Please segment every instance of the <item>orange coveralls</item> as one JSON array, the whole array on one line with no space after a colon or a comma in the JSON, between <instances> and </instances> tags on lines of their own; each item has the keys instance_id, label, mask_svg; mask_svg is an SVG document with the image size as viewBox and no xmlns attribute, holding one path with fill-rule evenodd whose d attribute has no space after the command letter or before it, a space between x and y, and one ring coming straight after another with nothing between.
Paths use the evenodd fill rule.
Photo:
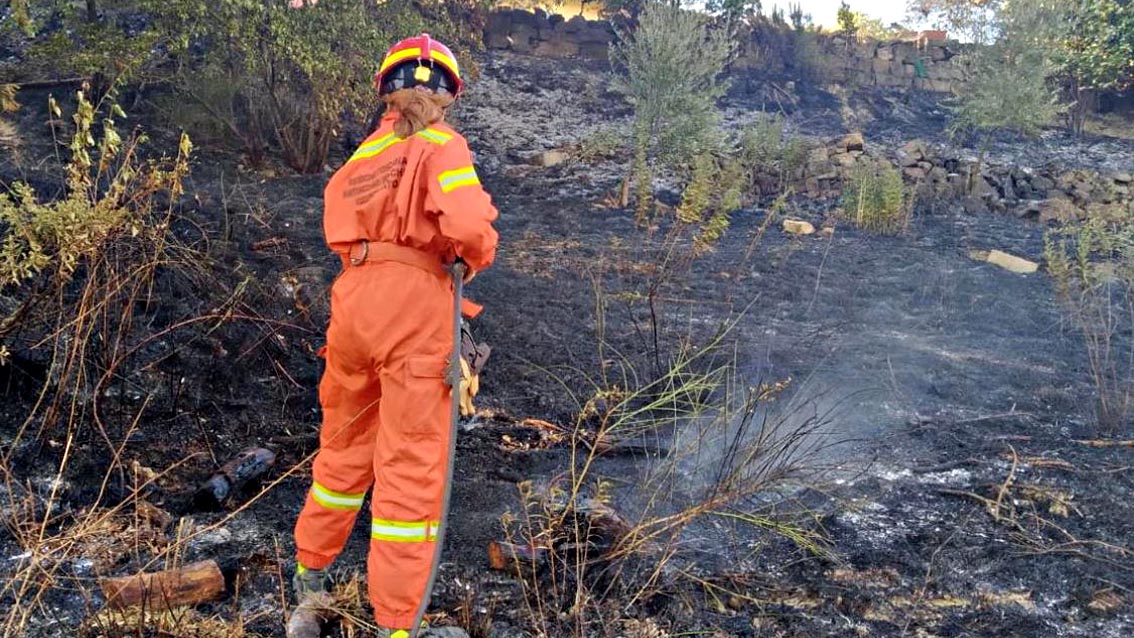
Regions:
<instances>
[{"instance_id":1,"label":"orange coveralls","mask_svg":"<svg viewBox=\"0 0 1134 638\"><path fill-rule=\"evenodd\" d=\"M325 351L326 369L318 391L323 413L319 452L313 466L313 484L296 526L297 560L308 569L325 569L342 550L368 490L373 486L371 538L368 566L369 592L378 625L395 629L410 628L423 601L436 547L450 443L450 390L446 377L453 332L453 288L442 264L459 256L476 272L488 267L494 259L498 235L491 225L498 215L476 174L466 140L442 122L406 139L398 139L392 127L399 115L391 113L331 179L325 191L324 229L328 246L342 257L344 269L331 288L331 316Z\"/></svg>"}]
</instances>

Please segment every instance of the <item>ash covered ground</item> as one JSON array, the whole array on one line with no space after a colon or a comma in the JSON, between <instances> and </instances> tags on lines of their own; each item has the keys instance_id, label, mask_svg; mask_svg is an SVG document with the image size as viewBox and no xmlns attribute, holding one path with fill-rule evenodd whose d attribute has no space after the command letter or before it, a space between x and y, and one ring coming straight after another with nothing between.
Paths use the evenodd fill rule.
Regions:
<instances>
[{"instance_id":1,"label":"ash covered ground","mask_svg":"<svg viewBox=\"0 0 1134 638\"><path fill-rule=\"evenodd\" d=\"M632 111L611 88L604 66L493 53L454 119L476 151L480 171L501 212L499 261L471 285L470 296L487 307L474 330L494 348L479 403L483 416L459 441L451 526L434 611L505 637L535 635L526 590L515 578L488 570L486 546L501 537L501 516L522 511L522 485L550 483L570 466L568 446L542 443L531 418L570 430L613 349L644 370L651 367L652 320L666 352L709 340L726 323L725 347L743 384L793 382L759 417L789 427L797 420L821 419L799 478L746 504L800 519L826 539L823 552L810 551L772 532L723 518L699 522L682 532L673 574L649 600L613 600L608 635L1120 637L1134 633L1131 487L1134 449L1083 444L1096 438L1089 366L1078 335L1062 320L1052 283L1044 273L1018 275L970 258L970 250L998 249L1042 262L1044 227L1032 221L949 210L918 211L907 234L881 238L839 223L831 236L797 237L761 228L768 211L758 206L739 212L716 249L658 288L653 310L636 301L656 254L644 247L632 212L610 205L626 169L618 159L577 160L540 168L532 157L626 129ZM154 361L114 390L121 415L131 414L147 388L161 387L123 453L133 463L162 472L146 498L200 530L185 546L184 560L218 558L237 593L203 610L226 618L245 617L254 635L283 636L280 565L290 570L291 528L309 482L304 461L316 449L318 357L327 314L326 290L338 267L320 240L321 191L327 177L238 170L239 158L204 148L187 185L181 236L206 250L216 279L165 292L158 313L192 317L244 285L260 316L280 323L237 322L213 332L176 333L147 347ZM58 491L63 514L90 508L110 461L100 440L79 440L66 474L54 480L66 447L63 436L9 450L18 482L32 492ZM36 613L30 636L72 636L101 602L87 594L99 573L131 573L141 554L129 551L106 566L73 556ZM227 458L252 444L272 447L280 456L267 493L239 511L204 511L192 502L192 489ZM899 143L915 136L946 145L939 104L867 94L850 103L871 144ZM1073 141L1053 133L1036 142L1001 141L994 150L995 161L1101 167L1131 162L1134 148L1120 139ZM654 453L602 457L594 473L612 481L614 507L633 521L646 505L635 486L670 461L663 452L689 449L689 434L678 429L664 433ZM851 128L836 97L806 92L787 116L788 128L820 137L837 136ZM38 362L29 359L6 367L5 437L11 439L36 395ZM28 179L50 193L49 140L42 139L2 165L3 180ZM728 426L679 468L681 482L697 482L724 453ZM730 123L750 120L765 104L749 87L738 86L724 104ZM0 569L13 571L30 558L12 539L4 537ZM339 568L361 571L365 546L360 528ZM792 214L820 223L830 215L828 203L800 202ZM36 136L46 115L28 98L19 125ZM553 635L573 635L570 606L551 611ZM110 481L110 497L129 491L125 476ZM598 330L611 350L596 348Z\"/></svg>"}]
</instances>

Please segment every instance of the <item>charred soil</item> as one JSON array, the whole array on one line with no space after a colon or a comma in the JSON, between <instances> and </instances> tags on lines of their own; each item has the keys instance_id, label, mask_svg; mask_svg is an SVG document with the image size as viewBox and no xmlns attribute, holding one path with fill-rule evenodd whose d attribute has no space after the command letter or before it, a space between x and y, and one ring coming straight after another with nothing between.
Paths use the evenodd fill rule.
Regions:
<instances>
[{"instance_id":1,"label":"charred soil","mask_svg":"<svg viewBox=\"0 0 1134 638\"><path fill-rule=\"evenodd\" d=\"M533 636L527 590L515 578L488 570L487 546L502 537L501 516L522 510L526 484L550 483L572 464L570 447L540 434L544 422L570 433L614 351L647 376L663 369L672 353L707 341L732 322L725 350L748 384L794 381L767 414L790 421L792 414L823 414L825 422L807 479L758 499L760 507L804 517L829 540L817 554L772 532L722 519L689 527L668 575L646 601L589 601L615 621L600 631L624 636L1129 636L1134 629L1133 446L1096 440L1088 365L1077 334L1062 322L1052 284L1045 274L1018 275L970 258L969 251L995 248L1041 262L1044 227L1011 217L920 212L901 237L877 237L836 222L833 235L784 235L759 207L740 212L715 250L659 275L657 246L673 233L666 223L644 231L629 212L608 205L624 172L617 158L534 167L532 155L582 143L598 129L624 124L630 112L597 67L500 54L482 61L482 78L454 118L475 148L483 179L501 211L499 261L472 284L469 295L488 308L473 328L494 350L483 380L478 421L459 438L451 522L434 610L481 636ZM319 349L328 311L325 293L339 266L321 242L321 191L328 175L294 176L281 169L243 169L237 156L206 147L197 157L174 233L197 250L208 276L189 279L164 271L139 318L138 347L102 399L104 434L88 420L12 443L46 378L47 360L33 349L17 349L4 369L3 429L11 490L56 508L41 537L126 498L133 517L140 475L154 474L140 496L173 517L157 536L181 539L178 561L216 558L225 570L230 595L199 610L232 622L241 617L252 635L282 636L284 590L293 549L290 531L309 483L308 462L317 448ZM36 601L28 636L99 635L94 578L146 568L165 541L144 546L136 526L102 558L20 546L18 533L0 535L0 570L10 580L31 561L60 562L47 593ZM203 510L192 499L197 486L233 455L250 446L268 446L279 456L273 473L220 511ZM28 94L18 118L25 142L19 156L0 165L3 181L29 180L44 194L58 190L58 176L45 169L54 154L40 95ZM641 504L633 485L659 459L643 455L604 456L595 473L614 481L613 505L633 518ZM339 565L344 574L362 570L365 536L359 529ZM576 635L571 604L543 610L561 635ZM822 225L830 210L805 201L792 213ZM4 503L9 528L18 527L25 503ZM163 145L161 118L138 111ZM805 108L788 116L794 126L810 117ZM742 94L729 107L746 109Z\"/></svg>"}]
</instances>

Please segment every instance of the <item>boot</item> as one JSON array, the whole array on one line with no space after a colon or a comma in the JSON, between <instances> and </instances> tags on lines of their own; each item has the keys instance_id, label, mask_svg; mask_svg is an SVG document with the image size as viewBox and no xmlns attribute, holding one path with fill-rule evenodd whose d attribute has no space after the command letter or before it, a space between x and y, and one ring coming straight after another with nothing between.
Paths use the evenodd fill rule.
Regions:
<instances>
[{"instance_id":1,"label":"boot","mask_svg":"<svg viewBox=\"0 0 1134 638\"><path fill-rule=\"evenodd\" d=\"M462 629L455 627L431 627L423 623L422 629L417 633L417 638L469 638L468 634ZM409 630L397 630L379 627L375 638L409 638L411 634Z\"/></svg>"},{"instance_id":2,"label":"boot","mask_svg":"<svg viewBox=\"0 0 1134 638\"><path fill-rule=\"evenodd\" d=\"M288 622L286 632L287 638L320 638L322 634L322 627L333 604L332 598L328 591L328 579L324 570L311 570L299 565L293 578L293 587L297 603Z\"/></svg>"}]
</instances>

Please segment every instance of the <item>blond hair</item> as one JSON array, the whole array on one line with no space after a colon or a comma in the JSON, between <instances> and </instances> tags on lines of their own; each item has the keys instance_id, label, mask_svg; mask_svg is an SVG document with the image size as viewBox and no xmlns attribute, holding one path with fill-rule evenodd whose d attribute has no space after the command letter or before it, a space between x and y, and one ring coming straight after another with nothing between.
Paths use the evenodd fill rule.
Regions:
<instances>
[{"instance_id":1,"label":"blond hair","mask_svg":"<svg viewBox=\"0 0 1134 638\"><path fill-rule=\"evenodd\" d=\"M446 108L453 103L453 97L413 88L397 90L383 97L389 109L402 115L395 124L395 133L401 138L405 138L415 134L444 118Z\"/></svg>"}]
</instances>

